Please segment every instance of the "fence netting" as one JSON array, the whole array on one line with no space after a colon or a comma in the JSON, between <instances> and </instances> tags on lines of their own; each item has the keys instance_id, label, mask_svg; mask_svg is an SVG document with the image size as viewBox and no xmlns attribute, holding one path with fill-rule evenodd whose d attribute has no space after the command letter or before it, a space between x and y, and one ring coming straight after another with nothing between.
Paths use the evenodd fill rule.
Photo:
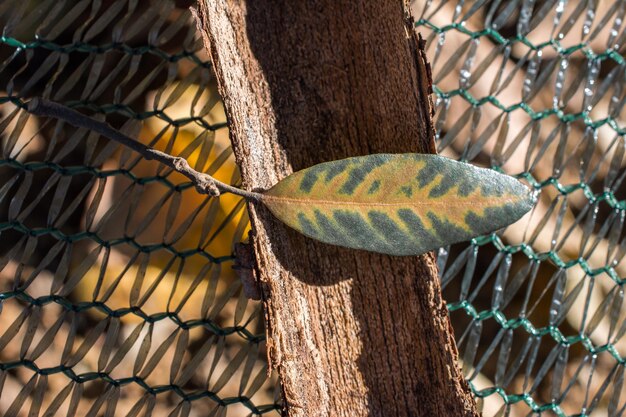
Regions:
<instances>
[{"instance_id":1,"label":"fence netting","mask_svg":"<svg viewBox=\"0 0 626 417\"><path fill-rule=\"evenodd\" d=\"M31 117L23 108L29 97L44 96L104 120L146 144L188 159L193 167L236 185L240 180L229 143L226 122L209 61L188 9L191 0L2 0L0 8L0 414L6 416L201 416L278 415L280 392L275 376L268 376L261 304L247 299L233 269L232 244L246 239L248 224L244 201L230 194L215 198L199 195L184 177L94 134L51 119ZM534 190L538 201L532 212L506 230L438 251L441 279L460 350L463 370L485 416L621 416L626 408L624 381L626 318L622 280L626 273L624 116L624 58L626 1L559 0L412 1L417 30L426 38L435 87L437 145L441 154L514 175Z\"/></svg>"}]
</instances>

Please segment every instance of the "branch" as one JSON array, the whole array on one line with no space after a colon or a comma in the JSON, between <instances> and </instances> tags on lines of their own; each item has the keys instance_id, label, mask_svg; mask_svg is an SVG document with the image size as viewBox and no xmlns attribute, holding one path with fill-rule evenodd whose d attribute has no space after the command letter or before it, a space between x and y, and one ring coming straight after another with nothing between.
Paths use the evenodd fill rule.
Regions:
<instances>
[{"instance_id":1,"label":"branch","mask_svg":"<svg viewBox=\"0 0 626 417\"><path fill-rule=\"evenodd\" d=\"M184 157L176 157L147 146L123 134L106 123L95 120L77 111L63 105L41 98L34 98L28 104L27 109L32 115L50 117L64 121L76 127L88 129L137 152L148 160L155 160L169 167L190 179L194 184L199 193L218 196L223 192L231 193L243 197L247 200L256 201L261 200L261 194L237 188L222 182L207 174L194 170Z\"/></svg>"}]
</instances>

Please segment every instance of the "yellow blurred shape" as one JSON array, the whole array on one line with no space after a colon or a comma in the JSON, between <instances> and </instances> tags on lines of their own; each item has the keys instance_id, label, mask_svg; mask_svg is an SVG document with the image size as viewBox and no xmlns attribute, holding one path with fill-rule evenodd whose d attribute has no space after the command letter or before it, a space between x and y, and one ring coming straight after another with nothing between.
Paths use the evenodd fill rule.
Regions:
<instances>
[{"instance_id":1,"label":"yellow blurred shape","mask_svg":"<svg viewBox=\"0 0 626 417\"><path fill-rule=\"evenodd\" d=\"M190 183L187 178L153 161L147 161L124 149L115 155L122 167L129 168L138 179L162 176L164 180L148 182L139 187L141 194L136 203L131 202L129 220L112 219L103 229L112 237L129 236L140 246L164 245L172 249L158 249L158 254L150 253L142 288L148 288L148 277L157 277L162 274L161 281L141 306L143 311L166 312L170 293L175 292L169 306L176 306L184 294L183 288L188 288L201 271L212 263L200 251L216 258L231 256L234 243L246 238L249 225L245 203L240 197L228 194L215 198L197 193L194 187L174 191L165 181L172 183L174 187ZM232 153L227 129L206 130L196 121L189 121L190 114L201 115L203 120L212 125L225 120L223 109L214 91L200 92L197 85L183 86L178 82L158 94L154 92L147 96L147 107L162 108L165 101L164 115L174 121L175 126L156 116L145 120L139 135L139 141L173 155L184 156L196 170L206 172L225 183L236 183L239 179L239 172ZM130 296L137 291L138 265L132 265L117 284L106 304L113 309L126 308L141 300ZM94 267L84 276L74 294L82 301L91 301L100 275L99 267ZM119 202L123 191L132 184L132 180L124 176L117 176L108 179L113 182L113 200ZM122 271L124 262L107 266L100 296ZM220 287L234 285L235 274L229 261L221 269L219 277ZM176 279L176 265L162 275L174 255L171 250L184 255L184 272ZM130 260L137 252L137 248L129 243L114 247L119 254ZM202 302L198 297L205 291L198 287L185 306L199 310ZM124 320L137 321L142 320L134 314L128 314ZM153 216L147 225L138 231L144 221ZM206 288L206 281L200 284ZM180 258L174 264L180 264Z\"/></svg>"},{"instance_id":2,"label":"yellow blurred shape","mask_svg":"<svg viewBox=\"0 0 626 417\"><path fill-rule=\"evenodd\" d=\"M107 264L103 275L99 263L89 269L72 295L73 303L94 302L104 303L107 308L122 313L121 320L126 323L137 323L143 321L142 314L148 315L161 314L165 312L174 312L183 320L206 318L214 319L221 310L214 308L239 293L240 282L233 280L223 279L222 270L231 269L231 264L208 264L198 272L185 266L180 272L180 260L171 262L171 256L167 268L157 267L146 261L144 254L135 259L122 259L113 255ZM89 312L99 319L103 319L109 315L97 308L92 308ZM132 307L142 310L131 312Z\"/></svg>"}]
</instances>

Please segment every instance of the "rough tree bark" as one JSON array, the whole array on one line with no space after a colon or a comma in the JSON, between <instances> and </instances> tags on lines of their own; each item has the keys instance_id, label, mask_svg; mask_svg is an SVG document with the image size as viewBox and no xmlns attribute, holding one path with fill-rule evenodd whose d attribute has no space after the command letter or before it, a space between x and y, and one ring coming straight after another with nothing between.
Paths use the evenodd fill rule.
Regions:
<instances>
[{"instance_id":1,"label":"rough tree bark","mask_svg":"<svg viewBox=\"0 0 626 417\"><path fill-rule=\"evenodd\" d=\"M244 189L267 189L289 173L321 162L371 153L434 152L430 74L420 39L415 35L407 4L400 0L199 0L199 27L211 56L228 117L235 156L241 169ZM254 234L253 238L266 315L268 355L282 385L286 415L295 416L478 416L472 397L457 365L457 351L437 276L434 254L408 258L399 258L334 247L310 240L284 226L259 205L249 205Z\"/></svg>"}]
</instances>

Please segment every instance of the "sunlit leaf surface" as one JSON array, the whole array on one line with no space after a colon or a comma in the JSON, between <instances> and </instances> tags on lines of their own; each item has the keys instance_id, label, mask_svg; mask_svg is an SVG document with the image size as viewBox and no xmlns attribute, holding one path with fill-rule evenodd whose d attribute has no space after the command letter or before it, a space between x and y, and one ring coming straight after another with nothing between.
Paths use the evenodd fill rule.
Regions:
<instances>
[{"instance_id":1,"label":"sunlit leaf surface","mask_svg":"<svg viewBox=\"0 0 626 417\"><path fill-rule=\"evenodd\" d=\"M263 201L277 218L309 237L331 244L395 255L415 255L501 229L522 217L532 206L531 194L525 186L512 177L435 155L407 154L377 154L323 163L295 173L281 181L264 194Z\"/></svg>"}]
</instances>

